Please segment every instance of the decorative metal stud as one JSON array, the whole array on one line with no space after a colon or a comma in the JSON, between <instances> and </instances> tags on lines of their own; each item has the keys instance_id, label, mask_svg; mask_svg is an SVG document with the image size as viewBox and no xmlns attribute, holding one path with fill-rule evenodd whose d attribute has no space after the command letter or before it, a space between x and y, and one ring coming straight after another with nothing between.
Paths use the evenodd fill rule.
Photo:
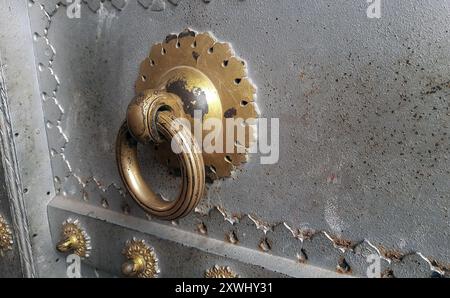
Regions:
<instances>
[{"instance_id":1,"label":"decorative metal stud","mask_svg":"<svg viewBox=\"0 0 450 298\"><path fill-rule=\"evenodd\" d=\"M87 258L90 254L91 247L90 242L90 238L85 231L81 227L78 220L74 220L69 218L63 223L62 228L62 239L57 245L57 250L61 252L68 252L70 251L79 256Z\"/></svg>"},{"instance_id":2,"label":"decorative metal stud","mask_svg":"<svg viewBox=\"0 0 450 298\"><path fill-rule=\"evenodd\" d=\"M221 266L215 265L215 266L205 271L205 278L237 278L239 277L230 267L226 266Z\"/></svg>"},{"instance_id":3,"label":"decorative metal stud","mask_svg":"<svg viewBox=\"0 0 450 298\"><path fill-rule=\"evenodd\" d=\"M202 111L202 119L214 118L222 120L225 129L227 118L240 118L244 120L258 118L258 109L255 102L256 88L248 76L246 63L235 54L231 44L219 41L209 32L200 33L187 29L181 33L168 35L164 42L155 44L151 48L149 56L142 61L138 78L135 85L137 95L149 89L162 90L179 95L184 102L185 118L192 120L194 116L194 110ZM242 163L246 163L248 150L256 141L256 132L253 126L249 125L245 132L246 136L245 143L236 145L232 153L203 152L203 157L208 177L213 180L224 177L230 177L233 170ZM162 149L158 151L158 156L165 164L168 160L169 167L178 168L179 164L177 157L170 149L170 142L161 144ZM182 96L186 94L207 94L207 97L197 96L193 98ZM210 132L206 129L204 135Z\"/></svg>"},{"instance_id":4,"label":"decorative metal stud","mask_svg":"<svg viewBox=\"0 0 450 298\"><path fill-rule=\"evenodd\" d=\"M4 255L2 254L7 251L12 250L13 241L12 232L9 226L6 221L2 215L0 215L0 255Z\"/></svg>"},{"instance_id":5,"label":"decorative metal stud","mask_svg":"<svg viewBox=\"0 0 450 298\"><path fill-rule=\"evenodd\" d=\"M134 238L127 242L125 247L122 253L128 260L122 265L122 273L126 276L130 277L147 278L156 278L160 272L158 264L158 260L155 253L153 248L148 245L144 240L138 240Z\"/></svg>"}]
</instances>

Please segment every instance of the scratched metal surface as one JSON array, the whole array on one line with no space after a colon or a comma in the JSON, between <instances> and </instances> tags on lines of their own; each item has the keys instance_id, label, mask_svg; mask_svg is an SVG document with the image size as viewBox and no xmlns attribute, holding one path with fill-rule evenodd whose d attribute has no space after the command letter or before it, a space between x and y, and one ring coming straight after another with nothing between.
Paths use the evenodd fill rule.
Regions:
<instances>
[{"instance_id":1,"label":"scratched metal surface","mask_svg":"<svg viewBox=\"0 0 450 298\"><path fill-rule=\"evenodd\" d=\"M26 1L0 0L0 43L1 77L0 138L4 174L1 178L6 188L5 195L1 200L9 205L11 212L8 220L15 231L15 246L13 252L20 256L23 275L27 277L42 276L57 276L66 269L54 265L55 253L51 246L51 242L46 212L47 204L55 194L52 179L52 172L44 123L42 106L38 83L30 21ZM13 262L5 262L3 268L10 266L16 271L21 268Z\"/></svg>"},{"instance_id":2,"label":"scratched metal surface","mask_svg":"<svg viewBox=\"0 0 450 298\"><path fill-rule=\"evenodd\" d=\"M102 4L94 0L82 5L81 19L68 19L64 5L56 9L56 1L41 0L30 6L30 17L35 39L35 55L40 70L39 81L44 100L44 111L56 188L62 193L133 216L146 217L134 203L120 191L122 187L114 159L114 141L133 91L139 63L147 54L152 44L163 40L166 34L182 31L186 26L199 31L210 31L221 40L231 42L238 55L247 61L250 76L258 87L257 101L263 117L280 117L280 159L276 165L259 165L259 156L252 156L251 161L236 173L236 178L219 181L209 187L203 210L216 205L226 214L252 215L253 221L244 216L240 224L246 238L241 244L282 254L272 249L292 242L293 237L283 223L287 224L297 237L294 252L301 251L308 262L334 270L343 261L361 265L365 251L375 250L391 260L390 271L399 275L431 275L450 264L449 229L449 124L450 56L449 19L450 5L448 1L391 1L384 3L380 21L366 18L367 1L285 1L281 4L253 0L200 2L179 1L177 6L165 1L107 1ZM155 176L149 177L153 187L170 193L176 191L179 182L156 163L150 150L145 149L144 167ZM273 226L273 239L267 239L258 227ZM212 229L225 220L204 219L205 225ZM183 221L190 222L199 214L180 221L179 228L184 229ZM360 258L346 256L348 251Z\"/></svg>"},{"instance_id":3,"label":"scratched metal surface","mask_svg":"<svg viewBox=\"0 0 450 298\"><path fill-rule=\"evenodd\" d=\"M5 251L4 250L3 255L0 251L0 278L9 277L14 278L23 277L22 272L17 244L13 243L11 250ZM7 223L11 225L10 209L7 191L4 184L5 175L4 174L3 167L0 167L0 177L1 181L0 188L0 214ZM17 239L13 239L13 241Z\"/></svg>"},{"instance_id":4,"label":"scratched metal surface","mask_svg":"<svg viewBox=\"0 0 450 298\"><path fill-rule=\"evenodd\" d=\"M4 166L7 159L3 157L4 153L3 145L0 150L0 157L2 158L0 162L0 215L4 222L9 226L10 230L14 234L12 239L13 243L11 246L12 250L0 250L0 277L22 277L22 271L16 239L15 231L12 226L12 222L11 209L8 191L6 183L7 179L7 175L5 175ZM1 127L0 139L3 143L7 138L7 129L5 123L7 123L5 107L3 103L7 100L7 89L3 67L3 58L2 53L4 49L0 48L0 98L1 102L0 109L0 119Z\"/></svg>"}]
</instances>

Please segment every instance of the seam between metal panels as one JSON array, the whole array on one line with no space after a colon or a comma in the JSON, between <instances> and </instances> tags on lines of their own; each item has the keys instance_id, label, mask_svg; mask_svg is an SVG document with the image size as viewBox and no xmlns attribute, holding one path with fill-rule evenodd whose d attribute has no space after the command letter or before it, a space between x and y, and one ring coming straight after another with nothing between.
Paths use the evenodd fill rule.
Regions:
<instances>
[{"instance_id":1,"label":"seam between metal panels","mask_svg":"<svg viewBox=\"0 0 450 298\"><path fill-rule=\"evenodd\" d=\"M274 255L269 256L262 252L245 247L233 245L214 238L206 238L191 231L181 230L175 227L166 225L159 222L147 222L145 219L136 217L130 218L122 214L96 206L89 206L77 200L67 200L67 198L60 196L54 197L49 206L51 218L60 218L55 222L53 219L53 231L58 232L59 220L64 219L68 215L77 217L86 229L92 228L92 224L87 224L85 220L88 219L107 223L114 226L114 230L122 228L131 230L131 233L127 232L125 237L136 237L136 239L144 239L149 235L164 241L168 241L201 251L245 264L261 267L274 272L289 276L296 277L314 276L315 277L346 277L334 272L314 266L305 264L300 265L293 260ZM89 261L90 265L100 266L104 270L112 272L116 272L117 268L113 268L103 265L97 264L98 258L94 253ZM157 254L160 248L154 247ZM244 268L246 266L239 266L235 269ZM152 242L146 239L150 245ZM55 216L57 213L62 216ZM164 259L159 259L165 263ZM111 246L117 246L116 243Z\"/></svg>"},{"instance_id":2,"label":"seam between metal panels","mask_svg":"<svg viewBox=\"0 0 450 298\"><path fill-rule=\"evenodd\" d=\"M328 267L343 273L355 273L348 261L355 256L361 258L366 256L362 249L371 251L382 259L385 263L383 277L393 276L397 266L419 263L429 276L447 276L450 272L450 268L426 257L420 252L405 253L395 252L373 245L370 241L365 239L357 243L334 237L326 231L317 231L310 229L297 229L284 222L273 224L266 223L255 215L248 214L235 217L219 206L212 206L210 210L205 212L198 210L194 216L198 222L194 228L199 232L213 238L206 230L218 222L210 225L209 221L212 216L204 216L204 213L219 212L223 221L233 225L246 221L251 223L253 229L260 231L262 236L258 243L253 243L251 248L257 248L268 253L274 253L286 256L283 252L274 252L276 245L272 239L286 232L289 238L301 242L300 252L296 257L299 262L310 262L314 251L321 245L330 246L330 252L336 252L335 256L337 260L328 262ZM84 181L74 172L64 153L65 148L69 141L62 129L61 125L64 115L64 109L58 102L56 95L59 87L59 81L51 66L56 54L48 38L48 30L52 22L52 17L57 11L61 4L64 5L65 1L61 0L37 0L31 2L38 4L48 19L48 23L43 35L37 38L43 38L45 42L37 45L43 47L47 46L54 52L50 56L46 65L38 65L41 69L38 74L44 79L45 70L49 73L54 86L50 93L43 94L43 101L58 108L61 114L53 119L47 119L47 130L56 129L64 141L60 146L53 147L49 139L49 145L53 159L59 159L67 169L65 177L55 176L55 189L64 195L67 193L61 187L63 183L62 179L75 178L82 189L83 197L87 194L86 190L92 183L103 195L111 190L118 192L122 198L127 197L121 187L113 183L105 186L93 176ZM143 8L155 11L161 11L165 9L165 0L108 0L117 10L122 10L126 7L127 1L137 1ZM92 12L98 11L106 0L82 0ZM110 207L105 198L100 203L105 209ZM326 259L328 256L319 254L316 258L320 264L321 258ZM172 5L177 5L181 0L168 0ZM183 229L183 224L186 220L181 220L179 227ZM129 208L117 211L127 213ZM202 2L209 3L209 0L205 0ZM233 236L228 234L229 239Z\"/></svg>"},{"instance_id":3,"label":"seam between metal panels","mask_svg":"<svg viewBox=\"0 0 450 298\"><path fill-rule=\"evenodd\" d=\"M8 104L8 95L3 63L0 52L0 95L1 99L0 108L0 137L2 162L5 175L5 181L11 212L13 230L17 237L17 242L23 274L27 277L36 277L36 272L32 253L30 237L28 227L29 227L26 212L24 200L22 193L22 186L14 142L11 124L10 114Z\"/></svg>"}]
</instances>

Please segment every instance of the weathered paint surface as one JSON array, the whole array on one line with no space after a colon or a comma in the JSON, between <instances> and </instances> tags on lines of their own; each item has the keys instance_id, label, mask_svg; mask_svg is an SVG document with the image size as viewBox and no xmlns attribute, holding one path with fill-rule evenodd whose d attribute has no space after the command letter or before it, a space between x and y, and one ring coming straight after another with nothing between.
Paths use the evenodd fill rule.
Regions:
<instances>
[{"instance_id":1,"label":"weathered paint surface","mask_svg":"<svg viewBox=\"0 0 450 298\"><path fill-rule=\"evenodd\" d=\"M390 1L383 4L382 19L368 19L366 15L367 1L283 1L282 5L266 1L213 1L207 5L182 1L152 10L145 10L156 2L128 0L83 5L80 20L67 20L64 6L53 9L54 1L42 1L43 7L30 6L30 16L36 36L35 52L40 72L39 81L44 97L44 106L56 188L62 193L84 199L87 204L105 204L113 210L126 210L129 216L146 217L123 192L114 159L114 141L127 105L132 96L139 63L148 53L150 45L163 39L165 35L190 27L199 31L211 31L219 38L233 43L233 47L248 63L251 77L258 87L258 103L263 117L280 117L280 161L274 165L259 165L256 156L232 178L210 186L201 210L217 205L228 214L239 214L242 219L235 232L239 242L255 249L280 250L284 256L297 244L288 244L298 238L302 245L300 259L325 267L345 271L354 264L354 273L363 274L363 251L374 250L396 264L389 271L395 275L421 275L422 269L429 275L450 263L449 230L450 165L448 161L449 148L450 38L448 17L450 10L449 1ZM161 190L176 191L177 179L161 175L151 178L152 186ZM145 168L163 170L148 150L144 150ZM255 229L265 226L281 231L274 236ZM218 227L218 221L203 224L209 232ZM288 231L284 222L295 232L296 237L279 236ZM345 254L350 249L358 252L355 257ZM251 221L247 213L261 221Z\"/></svg>"}]
</instances>

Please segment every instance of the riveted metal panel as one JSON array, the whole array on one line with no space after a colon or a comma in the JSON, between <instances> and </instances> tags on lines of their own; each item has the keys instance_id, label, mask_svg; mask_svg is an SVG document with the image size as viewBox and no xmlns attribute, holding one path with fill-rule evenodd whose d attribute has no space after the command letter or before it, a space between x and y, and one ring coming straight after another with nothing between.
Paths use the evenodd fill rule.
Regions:
<instances>
[{"instance_id":1,"label":"riveted metal panel","mask_svg":"<svg viewBox=\"0 0 450 298\"><path fill-rule=\"evenodd\" d=\"M57 0L35 0L28 3L38 78L56 193L79 202L89 208L104 208L133 220L150 220L162 225L174 225L179 233L194 232L210 239L230 242L239 247L344 273L365 275L369 253L381 256L384 276L438 276L448 274L450 261L449 232L449 162L448 112L450 51L448 1L385 1L380 19L368 19L366 1L264 1L147 1L84 1L79 19L68 19L66 6ZM162 40L166 34L181 31L187 27L200 31L211 31L217 38L231 43L238 54L247 61L249 75L258 87L257 100L262 117L280 118L280 157L277 164L261 165L257 154L231 179L220 180L208 186L207 195L196 213L174 223L160 222L147 216L124 191L115 165L114 142L128 103L133 96L139 63L147 55L151 45ZM151 149L143 148L140 153L144 167L160 174L148 178L154 188L170 194L177 190L179 179L173 177L157 162Z\"/></svg>"}]
</instances>

